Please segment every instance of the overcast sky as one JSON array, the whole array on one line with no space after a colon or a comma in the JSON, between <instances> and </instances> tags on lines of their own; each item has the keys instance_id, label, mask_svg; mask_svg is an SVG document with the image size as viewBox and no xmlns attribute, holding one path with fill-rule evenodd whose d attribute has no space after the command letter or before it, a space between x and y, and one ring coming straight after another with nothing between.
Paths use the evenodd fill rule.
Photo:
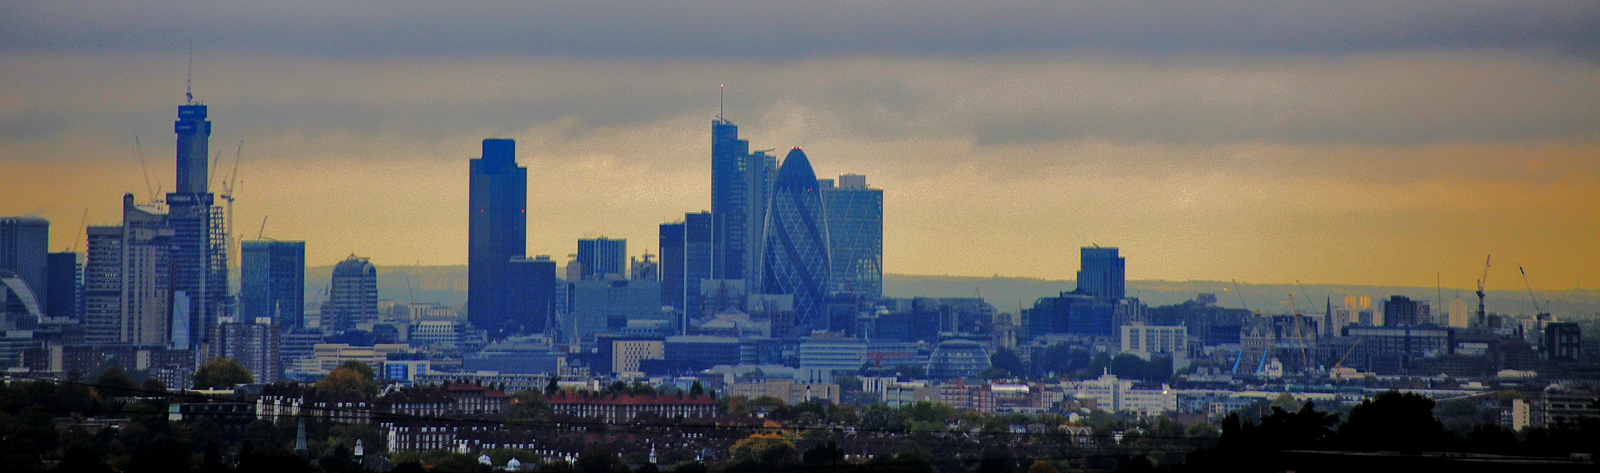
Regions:
<instances>
[{"instance_id":1,"label":"overcast sky","mask_svg":"<svg viewBox=\"0 0 1600 473\"><path fill-rule=\"evenodd\" d=\"M52 248L82 247L79 223L116 224L124 191L144 200L172 188L174 108L183 101L188 44L194 42L194 96L211 107L213 152L223 153L217 191L243 141L233 234L284 239L307 240L308 264L324 266L353 253L387 265L465 263L467 163L485 137L514 138L529 175L529 253L566 258L581 237L628 238L630 253L655 252L657 225L709 207L709 122L717 113L719 84L727 84L725 112L756 149L804 146L820 177L857 172L885 191L885 270L894 273L1073 277L1081 245L1121 246L1131 278L1365 284L1472 287L1487 253L1496 255L1490 286L1521 286L1518 262L1538 289L1600 286L1600 1L1285 2L1281 1L1086 2L854 1L818 2L477 2L22 2L0 6L0 215L33 214L52 220Z\"/></svg>"}]
</instances>

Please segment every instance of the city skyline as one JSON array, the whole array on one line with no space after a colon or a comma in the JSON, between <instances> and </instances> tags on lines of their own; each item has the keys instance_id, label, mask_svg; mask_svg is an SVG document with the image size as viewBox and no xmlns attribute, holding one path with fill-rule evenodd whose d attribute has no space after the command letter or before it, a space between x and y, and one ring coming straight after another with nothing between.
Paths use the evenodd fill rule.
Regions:
<instances>
[{"instance_id":1,"label":"city skyline","mask_svg":"<svg viewBox=\"0 0 1600 473\"><path fill-rule=\"evenodd\" d=\"M1600 253L1592 244L1600 219L1587 203L1600 200L1599 68L1593 63L1595 6L1550 4L1518 8L1528 23L1479 24L1460 16L1427 19L1439 6L1312 8L1338 14L1297 32L1294 21L1265 14L1242 15L1289 39L1284 47L1232 33L1207 34L1183 28L1165 34L1199 38L1185 46L1149 46L1161 33L1112 34L1105 44L1046 35L1012 40L984 36L981 28L1021 14L1008 10L961 20L930 47L894 40L876 48L832 43L812 32L785 39L805 54L772 51L775 40L685 53L695 40L679 38L607 52L593 44L519 51L458 38L423 53L384 49L343 36L341 51L263 47L208 28L196 32L195 94L219 125L212 148L227 163L244 140L235 233L252 239L266 216L265 237L308 241L307 263L325 266L350 253L370 256L376 264L465 264L465 160L483 137L516 138L529 156L531 212L544 231L529 233L527 253L563 256L574 239L607 235L656 249L657 226L687 211L709 210L706 119L715 115L716 84L728 84L726 115L758 149L802 145L819 160L818 176L863 173L885 192L884 272L1067 278L1080 245L1113 245L1150 263L1129 267L1129 279L1385 284L1471 288L1491 253L1490 287L1520 286L1519 262L1536 290L1600 287ZM142 203L171 190L170 108L181 103L185 70L183 42L130 41L125 48L99 49L88 32L43 32L26 41L28 19L69 17L72 13L44 8L8 19L6 107L0 144L0 215L36 215L52 221L50 251L84 246L78 221L89 207L88 226L119 221L118 193L132 191ZM1390 12L1399 26L1368 26L1330 33L1327 27ZM843 22L820 30L861 40L884 34ZM1128 19L1137 27L1185 17L1183 11ZM139 133L152 185L145 184L132 134ZM796 21L819 25L842 14L826 11ZM1409 27L1417 31L1466 31L1460 35L1388 34ZM893 16L891 9L859 12L869 21ZM153 26L119 26L136 39ZM1249 10L1250 4L1220 4L1223 11ZM1485 4L1478 13L1491 18L1501 7ZM219 13L224 25L252 21ZM514 34L502 24L489 36ZM1222 22L1200 14L1200 26Z\"/></svg>"}]
</instances>

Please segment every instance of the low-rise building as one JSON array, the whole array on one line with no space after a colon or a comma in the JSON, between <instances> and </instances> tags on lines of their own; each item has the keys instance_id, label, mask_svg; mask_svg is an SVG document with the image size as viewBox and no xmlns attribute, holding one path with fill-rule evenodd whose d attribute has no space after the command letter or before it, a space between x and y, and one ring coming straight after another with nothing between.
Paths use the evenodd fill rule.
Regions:
<instances>
[{"instance_id":1,"label":"low-rise building","mask_svg":"<svg viewBox=\"0 0 1600 473\"><path fill-rule=\"evenodd\" d=\"M670 418L707 418L715 416L719 404L715 399L702 395L677 394L667 395L640 395L574 392L563 391L549 395L544 399L553 413L588 418L597 418L606 423L630 422L642 415Z\"/></svg>"}]
</instances>

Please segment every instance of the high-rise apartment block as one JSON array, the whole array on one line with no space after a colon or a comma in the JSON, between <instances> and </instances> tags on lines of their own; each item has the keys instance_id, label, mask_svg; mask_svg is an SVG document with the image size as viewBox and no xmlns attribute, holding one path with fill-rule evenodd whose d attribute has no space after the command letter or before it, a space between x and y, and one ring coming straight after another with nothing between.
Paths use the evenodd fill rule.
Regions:
<instances>
[{"instance_id":1,"label":"high-rise apartment block","mask_svg":"<svg viewBox=\"0 0 1600 473\"><path fill-rule=\"evenodd\" d=\"M1118 248L1084 247L1081 251L1081 268L1077 275L1077 292L1101 299L1110 300L1117 300L1125 298L1125 258L1118 256Z\"/></svg>"},{"instance_id":2,"label":"high-rise apartment block","mask_svg":"<svg viewBox=\"0 0 1600 473\"><path fill-rule=\"evenodd\" d=\"M602 237L594 239L578 239L577 256L577 261L580 266L580 280L623 279L627 274L627 252L625 239L610 239Z\"/></svg>"},{"instance_id":3,"label":"high-rise apartment block","mask_svg":"<svg viewBox=\"0 0 1600 473\"><path fill-rule=\"evenodd\" d=\"M356 329L359 325L372 323L378 321L378 301L376 269L367 258L360 258L352 255L336 265L332 272L329 296L322 309L322 326L325 331L340 331Z\"/></svg>"},{"instance_id":4,"label":"high-rise apartment block","mask_svg":"<svg viewBox=\"0 0 1600 473\"><path fill-rule=\"evenodd\" d=\"M830 180L819 180L819 187L826 212L831 260L833 293L859 295L869 299L882 298L883 220L883 190L868 188L865 175L846 174L839 177L836 187Z\"/></svg>"},{"instance_id":5,"label":"high-rise apartment block","mask_svg":"<svg viewBox=\"0 0 1600 473\"><path fill-rule=\"evenodd\" d=\"M500 339L522 324L508 299L518 286L529 283L510 278L512 261L524 258L526 254L527 172L525 167L518 166L515 159L515 141L507 139L485 139L482 143L482 157L470 160L470 173L467 312L469 322L476 327L487 331L491 339Z\"/></svg>"},{"instance_id":6,"label":"high-rise apartment block","mask_svg":"<svg viewBox=\"0 0 1600 473\"><path fill-rule=\"evenodd\" d=\"M305 241L285 241L259 240L241 242L241 280L239 313L241 320L252 321L262 317L272 317L275 323L286 329L302 327L304 323L305 275Z\"/></svg>"},{"instance_id":7,"label":"high-rise apartment block","mask_svg":"<svg viewBox=\"0 0 1600 473\"><path fill-rule=\"evenodd\" d=\"M212 329L204 358L209 359L223 357L236 359L242 367L251 372L256 383L268 384L276 382L282 378L283 368L281 356L281 348L283 333L273 319L264 317L243 320L233 317L222 317Z\"/></svg>"},{"instance_id":8,"label":"high-rise apartment block","mask_svg":"<svg viewBox=\"0 0 1600 473\"><path fill-rule=\"evenodd\" d=\"M188 294L173 285L177 266L172 260L174 231L168 224L168 214L154 207L135 204L133 194L125 194L123 202L123 221L121 226L90 226L86 228L88 248L84 279L86 314L83 322L87 341L94 343L118 343L168 346L179 349L190 349L195 338L190 338L192 323ZM174 306L174 299L185 303L183 307Z\"/></svg>"}]
</instances>

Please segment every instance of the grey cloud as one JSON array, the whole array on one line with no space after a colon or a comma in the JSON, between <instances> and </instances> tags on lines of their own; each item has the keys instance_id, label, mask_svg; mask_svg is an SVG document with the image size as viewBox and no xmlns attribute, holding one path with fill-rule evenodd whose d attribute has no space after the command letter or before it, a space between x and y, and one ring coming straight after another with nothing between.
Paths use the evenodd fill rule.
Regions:
<instances>
[{"instance_id":1,"label":"grey cloud","mask_svg":"<svg viewBox=\"0 0 1600 473\"><path fill-rule=\"evenodd\" d=\"M34 107L29 107L16 111L8 111L0 116L0 137L8 140L25 141L51 136L69 130L72 125L72 120L67 114L57 111L49 111Z\"/></svg>"},{"instance_id":2,"label":"grey cloud","mask_svg":"<svg viewBox=\"0 0 1600 473\"><path fill-rule=\"evenodd\" d=\"M930 1L734 2L694 0L669 2L600 1L425 3L396 6L391 2L56 2L24 0L0 8L0 48L15 51L87 50L129 52L180 52L190 38L203 50L341 58L480 55L598 57L695 57L778 59L841 54L971 54L1071 50L1160 55L1221 52L1286 54L1358 52L1415 48L1550 48L1593 59L1600 55L1600 4L1589 0L1524 2L1434 0L1402 2L1285 2L1278 0L1019 2Z\"/></svg>"}]
</instances>

